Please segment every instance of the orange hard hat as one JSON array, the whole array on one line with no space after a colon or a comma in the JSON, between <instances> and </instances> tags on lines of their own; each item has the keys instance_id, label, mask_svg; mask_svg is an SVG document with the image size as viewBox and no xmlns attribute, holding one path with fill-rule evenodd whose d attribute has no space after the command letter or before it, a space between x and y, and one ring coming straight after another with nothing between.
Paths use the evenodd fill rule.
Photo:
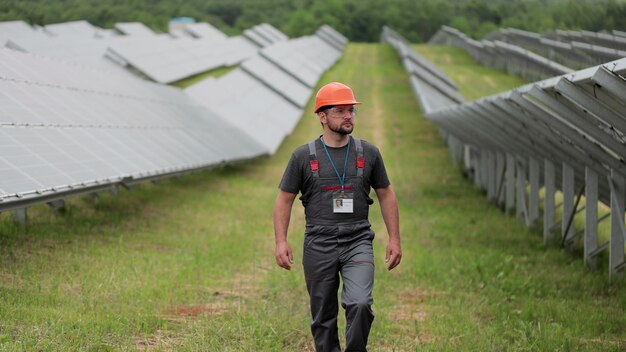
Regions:
<instances>
[{"instance_id":1,"label":"orange hard hat","mask_svg":"<svg viewBox=\"0 0 626 352\"><path fill-rule=\"evenodd\" d=\"M355 98L352 89L347 85L337 82L333 82L325 85L320 88L316 95L315 113L317 113L320 108L326 106L357 104L361 104Z\"/></svg>"}]
</instances>

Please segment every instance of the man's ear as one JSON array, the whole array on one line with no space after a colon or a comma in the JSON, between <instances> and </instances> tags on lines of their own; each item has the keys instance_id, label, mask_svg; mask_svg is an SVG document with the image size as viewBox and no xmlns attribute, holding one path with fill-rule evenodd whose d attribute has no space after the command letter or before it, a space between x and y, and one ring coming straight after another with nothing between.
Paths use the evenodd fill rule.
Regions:
<instances>
[{"instance_id":1,"label":"man's ear","mask_svg":"<svg viewBox=\"0 0 626 352\"><path fill-rule=\"evenodd\" d=\"M320 119L320 122L323 124L327 122L327 114L326 116L325 112L319 112L318 115Z\"/></svg>"}]
</instances>

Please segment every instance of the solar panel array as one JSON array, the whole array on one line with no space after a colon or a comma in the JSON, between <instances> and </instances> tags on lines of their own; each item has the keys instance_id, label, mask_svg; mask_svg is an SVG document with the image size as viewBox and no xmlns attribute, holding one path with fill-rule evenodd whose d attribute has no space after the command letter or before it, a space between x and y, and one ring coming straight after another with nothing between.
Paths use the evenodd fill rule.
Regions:
<instances>
[{"instance_id":1,"label":"solar panel array","mask_svg":"<svg viewBox=\"0 0 626 352\"><path fill-rule=\"evenodd\" d=\"M334 47L340 50L345 46L348 41L349 40L331 27L327 25L322 25L316 32L315 34L330 44Z\"/></svg>"},{"instance_id":2,"label":"solar panel array","mask_svg":"<svg viewBox=\"0 0 626 352\"><path fill-rule=\"evenodd\" d=\"M4 48L0 48L0 176L0 211L24 209L36 203L57 201L70 195L113 188L248 159L272 153L297 122L317 80L340 56L341 52L315 36L283 41L280 35L272 33L275 43L261 50L275 61L270 61L260 54L256 47L249 60L230 74L218 79L209 79L201 86L214 84L219 88L209 100L173 87L146 81L129 74L115 74L82 60L66 61L64 57L55 58ZM40 38L70 42L69 37L83 44L89 40L118 43L125 41L138 43L134 35L108 38L63 34L71 28L85 28L85 22L50 26L45 32L36 30L24 23L0 23L0 28L11 28L8 35L17 41L24 37L45 36ZM330 49L330 57L316 62L317 54L307 58L303 53ZM203 43L197 39L169 39L187 43ZM207 32L207 26L200 26L196 33ZM288 53L303 46L308 48L298 53ZM116 58L112 63L124 65L123 59ZM138 35L149 42L152 38L144 34ZM21 40L33 47L33 40ZM296 77L308 82L310 87L299 81ZM298 73L298 68L311 68ZM216 39L223 42L233 38ZM269 34L273 30L263 27Z\"/></svg>"},{"instance_id":3,"label":"solar panel array","mask_svg":"<svg viewBox=\"0 0 626 352\"><path fill-rule=\"evenodd\" d=\"M560 224L561 238L557 240L565 247L571 246L582 235L585 263L595 267L598 254L608 249L611 276L621 276L626 265L624 250L626 235L624 216L626 208L626 107L626 57L616 61L536 82L505 92L470 102L459 103L450 98L446 103L436 88L423 89L429 82L414 75L410 78L420 80L420 88L415 92L426 117L440 127L455 159L464 164L478 186L485 189L489 198L509 211L515 211L529 226L540 222L540 189L545 193L543 221L545 242L550 244L556 240L554 231ZM404 40L393 31L384 31L382 39L393 45L404 59L409 48ZM585 229L575 232L573 219L580 213L577 204L583 194L585 195ZM611 218L611 232L609 242L599 243L598 222ZM563 196L561 223L556 223L555 191L561 189ZM598 218L598 200L610 207L610 217Z\"/></svg>"},{"instance_id":4,"label":"solar panel array","mask_svg":"<svg viewBox=\"0 0 626 352\"><path fill-rule=\"evenodd\" d=\"M266 148L270 153L274 153L282 141L295 127L319 77L340 58L343 46L339 50L326 40L315 35L280 42L262 49L258 55L242 63L240 67L217 79L203 81L186 89L187 93L195 98L199 102L214 109L218 114L246 132ZM345 42L345 37L333 32L333 42ZM325 56L320 56L321 51Z\"/></svg>"},{"instance_id":5,"label":"solar panel array","mask_svg":"<svg viewBox=\"0 0 626 352\"><path fill-rule=\"evenodd\" d=\"M109 45L106 52L107 57L120 62L137 70L156 82L168 84L186 78L199 73L226 66L231 66L239 63L243 60L252 56L258 51L257 47L241 37L236 37L221 39L205 38L200 39L147 36L139 42L135 40L127 41L117 41Z\"/></svg>"},{"instance_id":6,"label":"solar panel array","mask_svg":"<svg viewBox=\"0 0 626 352\"><path fill-rule=\"evenodd\" d=\"M257 46L262 48L273 44L278 42L287 40L289 38L287 36L269 24L263 23L246 30L244 30L243 35L244 37Z\"/></svg>"},{"instance_id":7,"label":"solar panel array","mask_svg":"<svg viewBox=\"0 0 626 352\"><path fill-rule=\"evenodd\" d=\"M287 36L269 24L260 24L244 31L243 35L229 38L207 23L186 25L184 29L185 33L189 33L192 37L168 37L150 36L137 29L128 30L129 23L122 26L129 32L137 32L144 33L141 37L141 42L133 41L118 41L108 46L107 56L139 71L149 78L160 83L171 83L199 73L222 67L236 65L256 54L259 49L288 39Z\"/></svg>"},{"instance_id":8,"label":"solar panel array","mask_svg":"<svg viewBox=\"0 0 626 352\"><path fill-rule=\"evenodd\" d=\"M496 68L501 69L511 74L518 75L529 80L536 80L567 73L572 72L572 69L518 46L499 41L491 41L487 40L477 41L470 38L456 29L447 26L443 26L428 42L432 44L438 44L453 45L463 49L469 53L474 59L483 65Z\"/></svg>"},{"instance_id":9,"label":"solar panel array","mask_svg":"<svg viewBox=\"0 0 626 352\"><path fill-rule=\"evenodd\" d=\"M131 77L136 76L119 64L104 56L108 46L113 41L132 40L128 37L108 35L106 31L91 25L85 21L79 21L48 25L41 30L37 30L24 22L20 21L0 22L0 41L2 45L15 50L56 58L90 67L96 68Z\"/></svg>"},{"instance_id":10,"label":"solar panel array","mask_svg":"<svg viewBox=\"0 0 626 352\"><path fill-rule=\"evenodd\" d=\"M96 36L99 31L99 28L84 20L80 20L78 21L74 21L61 23L51 24L43 26L45 32L53 36L79 36L92 37Z\"/></svg>"},{"instance_id":11,"label":"solar panel array","mask_svg":"<svg viewBox=\"0 0 626 352\"><path fill-rule=\"evenodd\" d=\"M614 34L605 33L588 31L584 30L580 31L566 30L557 30L555 31L545 33L546 37L561 41L579 42L607 48L622 50L622 51L626 50L626 39L622 36Z\"/></svg>"},{"instance_id":12,"label":"solar panel array","mask_svg":"<svg viewBox=\"0 0 626 352\"><path fill-rule=\"evenodd\" d=\"M499 40L526 48L567 66L579 69L626 57L626 38L613 34L584 31L566 31L558 30L541 34L513 28L506 28L493 31L485 39L494 40Z\"/></svg>"},{"instance_id":13,"label":"solar panel array","mask_svg":"<svg viewBox=\"0 0 626 352\"><path fill-rule=\"evenodd\" d=\"M186 24L184 29L168 34L156 33L140 22L118 23L114 27L124 35L114 35L83 20L47 25L38 31L22 21L0 22L0 40L4 45L13 49L59 58L124 73L139 71L143 76L160 83L171 83L203 72L222 67L235 65L256 54L259 49L288 39L287 36L269 24L261 24L246 30L243 36L228 37L208 23L198 23Z\"/></svg>"},{"instance_id":14,"label":"solar panel array","mask_svg":"<svg viewBox=\"0 0 626 352\"><path fill-rule=\"evenodd\" d=\"M264 154L265 150L252 139L205 107L199 105L177 89L91 70L61 62L5 49L0 50L0 96L2 100L0 118L0 195L0 204L3 208L13 200L12 206L21 206L32 198L90 186L140 180L160 175L216 165L223 162L251 158Z\"/></svg>"}]
</instances>

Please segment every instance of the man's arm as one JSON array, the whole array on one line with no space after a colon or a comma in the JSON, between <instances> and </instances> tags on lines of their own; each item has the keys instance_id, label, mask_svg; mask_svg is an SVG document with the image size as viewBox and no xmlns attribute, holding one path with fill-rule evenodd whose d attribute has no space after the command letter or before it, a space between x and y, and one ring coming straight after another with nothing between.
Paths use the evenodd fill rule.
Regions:
<instances>
[{"instance_id":1,"label":"man's arm","mask_svg":"<svg viewBox=\"0 0 626 352\"><path fill-rule=\"evenodd\" d=\"M276 263L281 267L285 269L290 270L293 259L292 251L287 241L287 233L290 220L291 211L294 200L297 195L292 193L280 190L275 202L273 219L274 223L275 239L275 255Z\"/></svg>"},{"instance_id":2,"label":"man's arm","mask_svg":"<svg viewBox=\"0 0 626 352\"><path fill-rule=\"evenodd\" d=\"M400 263L402 255L400 243L399 216L397 200L391 185L384 188L374 189L380 202L381 212L388 232L389 238L386 250L386 255L385 260L388 270L391 270Z\"/></svg>"}]
</instances>

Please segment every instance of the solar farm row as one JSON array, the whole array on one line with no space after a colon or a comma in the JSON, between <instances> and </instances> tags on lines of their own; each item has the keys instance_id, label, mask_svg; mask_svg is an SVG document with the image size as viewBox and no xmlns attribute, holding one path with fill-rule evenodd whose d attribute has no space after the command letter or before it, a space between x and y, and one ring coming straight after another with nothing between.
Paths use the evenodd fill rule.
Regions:
<instances>
[{"instance_id":1,"label":"solar farm row","mask_svg":"<svg viewBox=\"0 0 626 352\"><path fill-rule=\"evenodd\" d=\"M21 212L30 205L43 202L54 204L70 195L105 190L249 159L273 153L297 123L320 76L339 59L347 39L331 28L323 25L314 35L291 39L267 24L254 26L240 37L229 38L207 24L194 24L183 30L186 37L176 38L171 35L157 34L141 24L117 24L118 34L103 32L84 21L34 28L22 22L0 23L0 31L5 48L0 49L0 204L0 211L13 210ZM239 64L236 68L218 79L210 78L184 90L161 83L214 68ZM195 61L206 65L201 68L187 60L203 50L219 60L199 56ZM235 53L224 48L231 44L245 49ZM74 48L77 56L54 47L58 44L63 48Z\"/></svg>"},{"instance_id":2,"label":"solar farm row","mask_svg":"<svg viewBox=\"0 0 626 352\"><path fill-rule=\"evenodd\" d=\"M557 241L564 247L570 247L577 239L582 238L585 263L594 268L599 253L609 250L610 276L621 276L626 265L624 250L626 235L624 220L626 205L626 121L623 113L626 109L626 58L538 81L509 91L469 102L459 101L451 92L448 80L428 71L431 66L422 64L419 71L412 67L422 61L401 36L387 28L383 33L383 40L394 47L402 58L425 116L438 125L443 133L454 158L465 166L478 186L486 190L488 198L510 211L514 211L530 226L540 223L540 189L544 192L543 215L544 240L547 244ZM605 220L611 221L609 240L601 244L598 234L598 224ZM563 194L561 223L556 222L555 194L558 188ZM598 218L598 201L610 207L610 215ZM581 209L585 209L583 230L575 231L574 219L581 216ZM560 227L561 237L557 238L554 231ZM584 207L577 206L584 194Z\"/></svg>"}]
</instances>

